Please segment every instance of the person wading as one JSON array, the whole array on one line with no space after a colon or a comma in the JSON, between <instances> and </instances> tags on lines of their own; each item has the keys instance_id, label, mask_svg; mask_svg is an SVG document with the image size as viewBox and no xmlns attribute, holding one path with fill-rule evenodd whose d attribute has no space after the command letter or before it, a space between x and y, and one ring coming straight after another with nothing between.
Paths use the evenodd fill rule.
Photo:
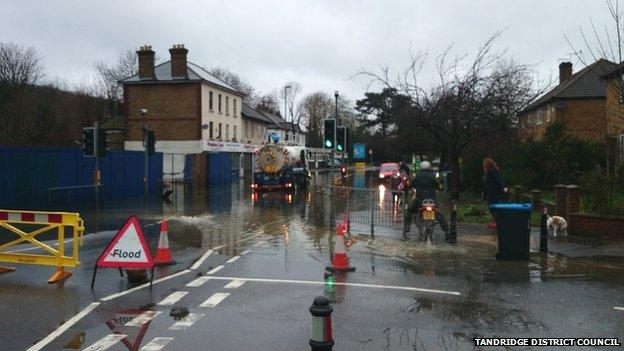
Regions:
<instances>
[{"instance_id":1,"label":"person wading","mask_svg":"<svg viewBox=\"0 0 624 351\"><path fill-rule=\"evenodd\" d=\"M502 179L498 166L492 158L484 158L483 163L483 167L484 175L483 179L484 185L483 197L487 202L488 206L505 200L508 190ZM488 227L493 229L497 227L496 222L496 216L494 211L490 209L492 220L488 225Z\"/></svg>"}]
</instances>

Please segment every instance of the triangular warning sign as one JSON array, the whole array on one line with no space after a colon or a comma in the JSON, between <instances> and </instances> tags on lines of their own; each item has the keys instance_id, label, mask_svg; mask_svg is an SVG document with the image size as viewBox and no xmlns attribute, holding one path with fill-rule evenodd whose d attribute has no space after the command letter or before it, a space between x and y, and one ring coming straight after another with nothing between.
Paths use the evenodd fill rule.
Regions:
<instances>
[{"instance_id":1,"label":"triangular warning sign","mask_svg":"<svg viewBox=\"0 0 624 351\"><path fill-rule=\"evenodd\" d=\"M99 257L96 264L99 267L114 267L125 268L150 269L154 267L154 262L142 231L137 216L131 215L123 226L117 233Z\"/></svg>"}]
</instances>

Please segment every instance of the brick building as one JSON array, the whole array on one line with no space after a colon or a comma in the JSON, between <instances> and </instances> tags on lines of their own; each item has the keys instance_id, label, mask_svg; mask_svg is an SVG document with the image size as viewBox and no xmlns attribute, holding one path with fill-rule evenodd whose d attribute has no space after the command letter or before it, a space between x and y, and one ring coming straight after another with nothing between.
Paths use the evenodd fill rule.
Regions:
<instances>
[{"instance_id":1,"label":"brick building","mask_svg":"<svg viewBox=\"0 0 624 351\"><path fill-rule=\"evenodd\" d=\"M244 163L250 167L251 161L244 162L245 157L250 159L256 146L243 139L245 133L242 112L244 94L208 72L201 67L187 60L188 50L182 45L174 45L169 51L172 59L156 66L154 60L155 53L150 46L143 46L137 52L139 64L139 73L120 82L124 88L124 102L126 110L125 133L125 148L131 150L143 150L143 125L147 123L148 129L156 131L156 150L163 152L166 165L169 156L172 165L170 172L181 175L192 170L193 183L203 185L217 178L236 178L243 173Z\"/></svg>"},{"instance_id":2,"label":"brick building","mask_svg":"<svg viewBox=\"0 0 624 351\"><path fill-rule=\"evenodd\" d=\"M559 84L547 92L519 113L519 132L522 139L530 139L537 140L542 137L548 125L556 121L562 121L565 125L567 134L584 140L604 142L609 133L608 126L610 117L607 113L607 83L603 77L614 70L616 64L605 59L601 59L573 74L572 62L564 62L559 65Z\"/></svg>"},{"instance_id":3,"label":"brick building","mask_svg":"<svg viewBox=\"0 0 624 351\"><path fill-rule=\"evenodd\" d=\"M607 125L606 127L608 140L613 147L609 150L618 151L610 156L624 162L624 77L622 73L624 68L624 63L620 63L619 67L615 67L611 72L603 77L606 83L607 89L606 103Z\"/></svg>"}]
</instances>

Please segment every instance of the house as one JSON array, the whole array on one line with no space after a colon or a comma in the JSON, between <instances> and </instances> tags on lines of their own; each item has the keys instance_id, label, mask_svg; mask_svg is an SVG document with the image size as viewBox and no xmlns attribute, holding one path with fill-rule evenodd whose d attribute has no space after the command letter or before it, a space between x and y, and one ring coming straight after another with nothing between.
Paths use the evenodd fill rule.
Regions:
<instances>
[{"instance_id":1,"label":"house","mask_svg":"<svg viewBox=\"0 0 624 351\"><path fill-rule=\"evenodd\" d=\"M198 65L187 60L188 49L181 44L169 48L171 59L156 66L154 60L155 52L147 45L140 48L137 52L139 64L138 73L120 81L124 88L124 104L126 112L125 129L125 148L131 150L143 150L143 131L144 125L156 133L156 150L170 155L184 155L183 162L169 172L183 174L192 168L193 182L199 185L205 185L206 181L239 176L245 155L250 158L254 150L254 146L241 142L241 134L243 129L242 106L243 93L214 76Z\"/></svg>"},{"instance_id":2,"label":"house","mask_svg":"<svg viewBox=\"0 0 624 351\"><path fill-rule=\"evenodd\" d=\"M289 145L305 146L306 138L306 133L302 130L298 124L292 122L288 122L276 114L263 109L258 109L259 112L272 122L272 123L267 130L268 135L279 135L280 142Z\"/></svg>"},{"instance_id":3,"label":"house","mask_svg":"<svg viewBox=\"0 0 624 351\"><path fill-rule=\"evenodd\" d=\"M518 114L519 134L522 140L530 139L537 140L542 137L547 127L556 120L565 123L566 132L570 135L584 140L604 142L609 132L607 127L608 123L607 108L607 91L606 82L603 77L614 70L616 64L605 59L601 59L573 74L572 62L562 62L559 66L559 84L550 90L524 109Z\"/></svg>"},{"instance_id":4,"label":"house","mask_svg":"<svg viewBox=\"0 0 624 351\"><path fill-rule=\"evenodd\" d=\"M267 127L274 125L272 121L259 111L244 103L242 106L243 128L243 133L241 137L242 142L250 144L261 145L267 141Z\"/></svg>"}]
</instances>

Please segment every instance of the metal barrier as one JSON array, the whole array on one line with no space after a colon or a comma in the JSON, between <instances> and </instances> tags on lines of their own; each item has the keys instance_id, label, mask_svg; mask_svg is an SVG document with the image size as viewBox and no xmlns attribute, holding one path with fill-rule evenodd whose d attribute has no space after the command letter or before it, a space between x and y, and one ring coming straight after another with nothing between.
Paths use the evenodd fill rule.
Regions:
<instances>
[{"instance_id":1,"label":"metal barrier","mask_svg":"<svg viewBox=\"0 0 624 351\"><path fill-rule=\"evenodd\" d=\"M25 264L57 266L56 272L48 279L48 283L55 283L68 277L72 274L64 270L64 267L77 267L79 263L78 248L82 243L82 235L84 231L84 224L78 213L54 212L26 211L0 210L0 228L4 228L18 237L0 246L0 262L5 262ZM29 242L35 247L45 251L49 254L33 254L21 253L26 250L10 252L5 252L5 250L23 242ZM57 250L47 244L37 240L36 236L50 232L57 230ZM65 256L65 228L69 226L72 231L72 256ZM13 267L0 267L0 273L15 271Z\"/></svg>"},{"instance_id":2,"label":"metal barrier","mask_svg":"<svg viewBox=\"0 0 624 351\"><path fill-rule=\"evenodd\" d=\"M92 203L95 207L102 206L103 192L104 187L101 185L82 185L74 186L52 187L48 187L48 210L52 210L58 205L67 209L74 207L79 204L87 204Z\"/></svg>"},{"instance_id":3,"label":"metal barrier","mask_svg":"<svg viewBox=\"0 0 624 351\"><path fill-rule=\"evenodd\" d=\"M371 234L374 237L376 227L386 227L403 231L405 225L408 197L403 191L386 189L385 187L371 188L362 188L339 186L315 185L317 193L328 194L332 205L329 213L332 218L338 217L347 219L352 223L369 225ZM335 223L331 220L329 224L333 225Z\"/></svg>"}]
</instances>

